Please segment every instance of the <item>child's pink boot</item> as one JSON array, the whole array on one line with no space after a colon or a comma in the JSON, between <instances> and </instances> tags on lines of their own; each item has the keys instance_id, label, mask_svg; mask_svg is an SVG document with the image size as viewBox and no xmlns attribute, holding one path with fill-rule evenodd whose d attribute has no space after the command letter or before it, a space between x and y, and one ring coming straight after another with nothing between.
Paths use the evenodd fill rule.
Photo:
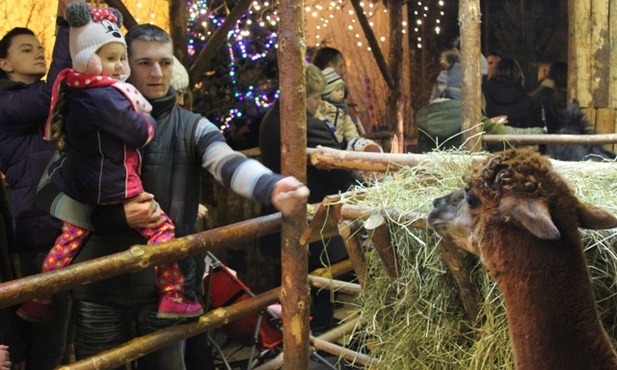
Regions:
<instances>
[{"instance_id":1,"label":"child's pink boot","mask_svg":"<svg viewBox=\"0 0 617 370\"><path fill-rule=\"evenodd\" d=\"M160 318L166 318L170 319L177 318L189 318L198 316L203 313L203 309L199 303L187 299L182 292L176 291L166 291L161 294L158 308L157 317Z\"/></svg>"},{"instance_id":2,"label":"child's pink boot","mask_svg":"<svg viewBox=\"0 0 617 370\"><path fill-rule=\"evenodd\" d=\"M27 321L31 322L50 323L58 319L58 314L55 309L51 306L51 302L49 303L43 303L39 301L30 301L21 305L21 306L16 312L18 316Z\"/></svg>"}]
</instances>

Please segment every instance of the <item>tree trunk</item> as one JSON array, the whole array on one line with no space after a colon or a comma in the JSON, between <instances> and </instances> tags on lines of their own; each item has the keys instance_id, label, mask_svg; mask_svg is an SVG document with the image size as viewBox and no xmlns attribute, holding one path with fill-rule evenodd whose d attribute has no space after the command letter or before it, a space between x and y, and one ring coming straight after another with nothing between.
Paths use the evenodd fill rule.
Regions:
<instances>
[{"instance_id":1,"label":"tree trunk","mask_svg":"<svg viewBox=\"0 0 617 370\"><path fill-rule=\"evenodd\" d=\"M480 127L476 124L480 122L481 112L481 85L480 62L480 25L481 17L479 0L460 0L459 5L460 32L461 38L461 76L462 86L461 91L462 99L462 126L461 128L464 132L463 138L466 144L467 149L474 151L478 151L482 149L480 133Z\"/></svg>"},{"instance_id":2,"label":"tree trunk","mask_svg":"<svg viewBox=\"0 0 617 370\"><path fill-rule=\"evenodd\" d=\"M403 43L402 14L403 0L391 0L389 8L389 37L390 41L389 52L389 59L390 71L395 87L390 89L387 100L387 112L388 125L391 131L395 132L397 139L395 148L393 143L392 151L398 153L402 153L404 148L404 103L402 91L402 87Z\"/></svg>"},{"instance_id":3,"label":"tree trunk","mask_svg":"<svg viewBox=\"0 0 617 370\"><path fill-rule=\"evenodd\" d=\"M187 42L187 12L186 1L180 0L169 0L170 33L173 41L174 49L174 54L179 61L185 66L188 65ZM193 86L190 82L188 86Z\"/></svg>"},{"instance_id":4,"label":"tree trunk","mask_svg":"<svg viewBox=\"0 0 617 370\"><path fill-rule=\"evenodd\" d=\"M304 182L306 178L306 88L304 68L305 41L304 28L304 7L302 1L292 0L280 0L280 15L278 60L280 74L280 116L282 173L286 175L292 175ZM307 215L304 211L302 214L283 218L281 247L282 281L281 300L283 308L283 345L285 349L284 369L308 370L309 348L309 288L307 280L308 270L308 258L305 246L299 243L301 235L307 225Z\"/></svg>"}]
</instances>

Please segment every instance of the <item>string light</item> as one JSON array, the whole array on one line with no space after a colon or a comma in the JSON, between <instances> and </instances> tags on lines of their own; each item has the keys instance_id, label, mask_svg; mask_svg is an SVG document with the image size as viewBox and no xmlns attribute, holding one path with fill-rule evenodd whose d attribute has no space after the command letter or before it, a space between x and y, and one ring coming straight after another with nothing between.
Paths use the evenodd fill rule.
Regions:
<instances>
[{"instance_id":1,"label":"string light","mask_svg":"<svg viewBox=\"0 0 617 370\"><path fill-rule=\"evenodd\" d=\"M276 87L258 86L242 86L238 79L238 69L240 65L244 66L258 63L266 58L275 51L278 36L277 32L280 19L277 10L267 2L258 3L256 0L252 5L248 13L242 16L228 33L225 45L229 60L228 77L230 81L229 87L229 96L238 103L246 103L259 110L265 112L278 99L279 91ZM208 6L209 0L195 0L187 2L188 15L187 19L188 53L190 57L194 57L205 46L209 36L225 21L226 13L211 12ZM209 117L214 123L218 124L221 131L227 130L233 120L246 117L247 113L238 108L241 104L231 108L220 117ZM253 32L255 27L263 28L258 34L263 35L258 42L255 40L257 32Z\"/></svg>"}]
</instances>

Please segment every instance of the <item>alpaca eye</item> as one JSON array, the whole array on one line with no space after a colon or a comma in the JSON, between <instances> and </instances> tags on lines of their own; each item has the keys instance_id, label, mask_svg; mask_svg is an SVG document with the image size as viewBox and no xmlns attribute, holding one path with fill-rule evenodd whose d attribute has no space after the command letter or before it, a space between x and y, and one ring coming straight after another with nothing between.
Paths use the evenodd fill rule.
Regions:
<instances>
[{"instance_id":1,"label":"alpaca eye","mask_svg":"<svg viewBox=\"0 0 617 370\"><path fill-rule=\"evenodd\" d=\"M481 203L478 197L477 197L471 193L466 193L465 198L466 201L469 208L471 209L475 209L481 206Z\"/></svg>"}]
</instances>

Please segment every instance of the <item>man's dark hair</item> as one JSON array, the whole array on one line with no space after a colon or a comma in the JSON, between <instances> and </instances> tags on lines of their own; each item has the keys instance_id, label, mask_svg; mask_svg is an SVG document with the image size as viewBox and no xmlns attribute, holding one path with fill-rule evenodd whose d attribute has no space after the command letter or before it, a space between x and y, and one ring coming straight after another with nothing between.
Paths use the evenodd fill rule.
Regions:
<instances>
[{"instance_id":1,"label":"man's dark hair","mask_svg":"<svg viewBox=\"0 0 617 370\"><path fill-rule=\"evenodd\" d=\"M318 67L321 70L325 69L329 63L334 61L339 58L343 58L342 53L337 49L330 47L322 47L317 50L312 58L311 63Z\"/></svg>"},{"instance_id":2,"label":"man's dark hair","mask_svg":"<svg viewBox=\"0 0 617 370\"><path fill-rule=\"evenodd\" d=\"M142 24L134 27L129 30L125 37L126 42L128 51L130 53L131 44L135 40L139 40L147 42L172 43L171 36L166 31L159 27L151 24Z\"/></svg>"},{"instance_id":3,"label":"man's dark hair","mask_svg":"<svg viewBox=\"0 0 617 370\"><path fill-rule=\"evenodd\" d=\"M30 29L21 27L16 27L9 31L4 36L0 41L0 59L5 59L8 55L8 50L11 45L13 38L20 35L27 35L36 36ZM0 78L7 79L8 77L7 73L0 69Z\"/></svg>"},{"instance_id":4,"label":"man's dark hair","mask_svg":"<svg viewBox=\"0 0 617 370\"><path fill-rule=\"evenodd\" d=\"M487 53L487 57L490 56L495 56L500 58L501 59L505 58L504 57L504 56L501 52L496 50L492 50Z\"/></svg>"}]
</instances>

